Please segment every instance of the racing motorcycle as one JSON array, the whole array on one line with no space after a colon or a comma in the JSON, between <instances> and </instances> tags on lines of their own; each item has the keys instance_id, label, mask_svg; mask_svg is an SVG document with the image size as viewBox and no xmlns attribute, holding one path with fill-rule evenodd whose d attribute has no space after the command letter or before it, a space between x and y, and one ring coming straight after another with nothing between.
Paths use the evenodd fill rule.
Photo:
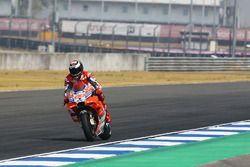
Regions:
<instances>
[{"instance_id":1,"label":"racing motorcycle","mask_svg":"<svg viewBox=\"0 0 250 167\"><path fill-rule=\"evenodd\" d=\"M111 128L110 124L106 124L105 118L106 116L106 112L102 104L97 95L95 95L95 89L90 83L86 85L80 81L76 81L73 85L71 89L67 92L67 94L69 101L67 105L67 108L69 112L75 114L76 120L73 121L76 122L80 122L83 131L88 141L93 141L98 137L99 137L104 140L110 139L111 135Z\"/></svg>"}]
</instances>

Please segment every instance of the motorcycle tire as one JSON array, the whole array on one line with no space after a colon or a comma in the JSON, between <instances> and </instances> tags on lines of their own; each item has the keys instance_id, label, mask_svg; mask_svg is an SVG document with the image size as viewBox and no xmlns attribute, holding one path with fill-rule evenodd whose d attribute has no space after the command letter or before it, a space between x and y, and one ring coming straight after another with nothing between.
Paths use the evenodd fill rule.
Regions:
<instances>
[{"instance_id":1,"label":"motorcycle tire","mask_svg":"<svg viewBox=\"0 0 250 167\"><path fill-rule=\"evenodd\" d=\"M80 117L80 119L83 131L86 137L87 141L94 141L95 137L96 137L95 133L95 129L92 125L91 127L90 118L90 117L89 113L85 111L86 112L81 112Z\"/></svg>"},{"instance_id":2,"label":"motorcycle tire","mask_svg":"<svg viewBox=\"0 0 250 167\"><path fill-rule=\"evenodd\" d=\"M107 127L105 124L104 131L101 135L98 136L103 140L108 140L111 136L112 133L110 123Z\"/></svg>"}]
</instances>

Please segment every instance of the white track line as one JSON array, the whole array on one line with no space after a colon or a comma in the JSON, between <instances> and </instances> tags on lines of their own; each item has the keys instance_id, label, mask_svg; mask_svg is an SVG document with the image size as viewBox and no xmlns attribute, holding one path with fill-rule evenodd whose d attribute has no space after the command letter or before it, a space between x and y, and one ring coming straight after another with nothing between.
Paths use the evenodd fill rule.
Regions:
<instances>
[{"instance_id":1,"label":"white track line","mask_svg":"<svg viewBox=\"0 0 250 167\"><path fill-rule=\"evenodd\" d=\"M139 145L154 146L173 146L177 145L184 144L183 142L166 142L150 141L132 141L128 142L124 142L119 144L124 145L128 144L135 145Z\"/></svg>"},{"instance_id":2,"label":"white track line","mask_svg":"<svg viewBox=\"0 0 250 167\"><path fill-rule=\"evenodd\" d=\"M18 160L20 161L13 161L3 162L0 166L15 166L13 165L21 166L19 165L28 166L42 166L40 165L47 166L60 166L73 164L76 162L65 162L49 161L22 161Z\"/></svg>"},{"instance_id":3,"label":"white track line","mask_svg":"<svg viewBox=\"0 0 250 167\"><path fill-rule=\"evenodd\" d=\"M230 130L228 131L233 130L231 131L236 130L242 131L240 130L245 131L250 131L250 127L214 127L207 129L210 130Z\"/></svg>"},{"instance_id":4,"label":"white track line","mask_svg":"<svg viewBox=\"0 0 250 167\"><path fill-rule=\"evenodd\" d=\"M52 154L43 156L39 156L42 157L49 158L47 157L54 158L91 158L98 159L105 158L109 157L116 156L116 154L85 154L87 153L80 154L76 154L70 153L72 154L63 153L59 153L61 154Z\"/></svg>"},{"instance_id":5,"label":"white track line","mask_svg":"<svg viewBox=\"0 0 250 167\"><path fill-rule=\"evenodd\" d=\"M84 152L84 150L97 151L132 151L136 152L141 151L149 150L149 148L145 148L133 147L127 147L129 148L125 147L95 147L93 148L83 149Z\"/></svg>"},{"instance_id":6,"label":"white track line","mask_svg":"<svg viewBox=\"0 0 250 167\"><path fill-rule=\"evenodd\" d=\"M234 125L250 125L250 122L241 122L233 124Z\"/></svg>"},{"instance_id":7,"label":"white track line","mask_svg":"<svg viewBox=\"0 0 250 167\"><path fill-rule=\"evenodd\" d=\"M210 135L219 136L223 135L225 136L230 135L234 135L239 133L237 132L231 132L223 131L219 132L207 131L187 131L189 132L179 133L181 134L196 135ZM213 129L208 129L211 130Z\"/></svg>"},{"instance_id":8,"label":"white track line","mask_svg":"<svg viewBox=\"0 0 250 167\"><path fill-rule=\"evenodd\" d=\"M174 140L183 141L202 141L214 138L212 137L188 137L184 136L186 137L176 136L164 136L160 137L151 138L148 140L171 140L176 141Z\"/></svg>"}]
</instances>

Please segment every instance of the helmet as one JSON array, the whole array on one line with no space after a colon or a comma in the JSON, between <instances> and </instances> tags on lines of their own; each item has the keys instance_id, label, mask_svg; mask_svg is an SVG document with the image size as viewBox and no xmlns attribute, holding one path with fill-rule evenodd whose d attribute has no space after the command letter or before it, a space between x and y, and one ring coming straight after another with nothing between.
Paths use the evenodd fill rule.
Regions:
<instances>
[{"instance_id":1,"label":"helmet","mask_svg":"<svg viewBox=\"0 0 250 167\"><path fill-rule=\"evenodd\" d=\"M83 68L83 66L81 62L77 60L72 60L74 61L71 61L69 68L70 75L73 77L77 77L79 80L82 74Z\"/></svg>"}]
</instances>

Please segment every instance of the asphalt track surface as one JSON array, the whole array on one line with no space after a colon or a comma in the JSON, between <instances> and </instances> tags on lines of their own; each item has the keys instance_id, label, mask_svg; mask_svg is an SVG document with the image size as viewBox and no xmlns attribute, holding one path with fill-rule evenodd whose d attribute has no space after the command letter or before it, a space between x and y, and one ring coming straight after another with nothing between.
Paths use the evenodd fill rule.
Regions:
<instances>
[{"instance_id":1,"label":"asphalt track surface","mask_svg":"<svg viewBox=\"0 0 250 167\"><path fill-rule=\"evenodd\" d=\"M152 86L142 86L115 88L108 88L104 89L108 105L110 109L113 120L112 124L113 128L113 136L107 142L127 139L163 133L202 127L230 122L250 119L250 105L249 101L250 97L250 82L242 82L238 83L202 84L186 85ZM0 93L0 160L54 151L103 143L101 139L94 142L87 142L81 130L79 125L72 122L66 110L63 106L63 90L43 90L39 91L3 92Z\"/></svg>"}]
</instances>

